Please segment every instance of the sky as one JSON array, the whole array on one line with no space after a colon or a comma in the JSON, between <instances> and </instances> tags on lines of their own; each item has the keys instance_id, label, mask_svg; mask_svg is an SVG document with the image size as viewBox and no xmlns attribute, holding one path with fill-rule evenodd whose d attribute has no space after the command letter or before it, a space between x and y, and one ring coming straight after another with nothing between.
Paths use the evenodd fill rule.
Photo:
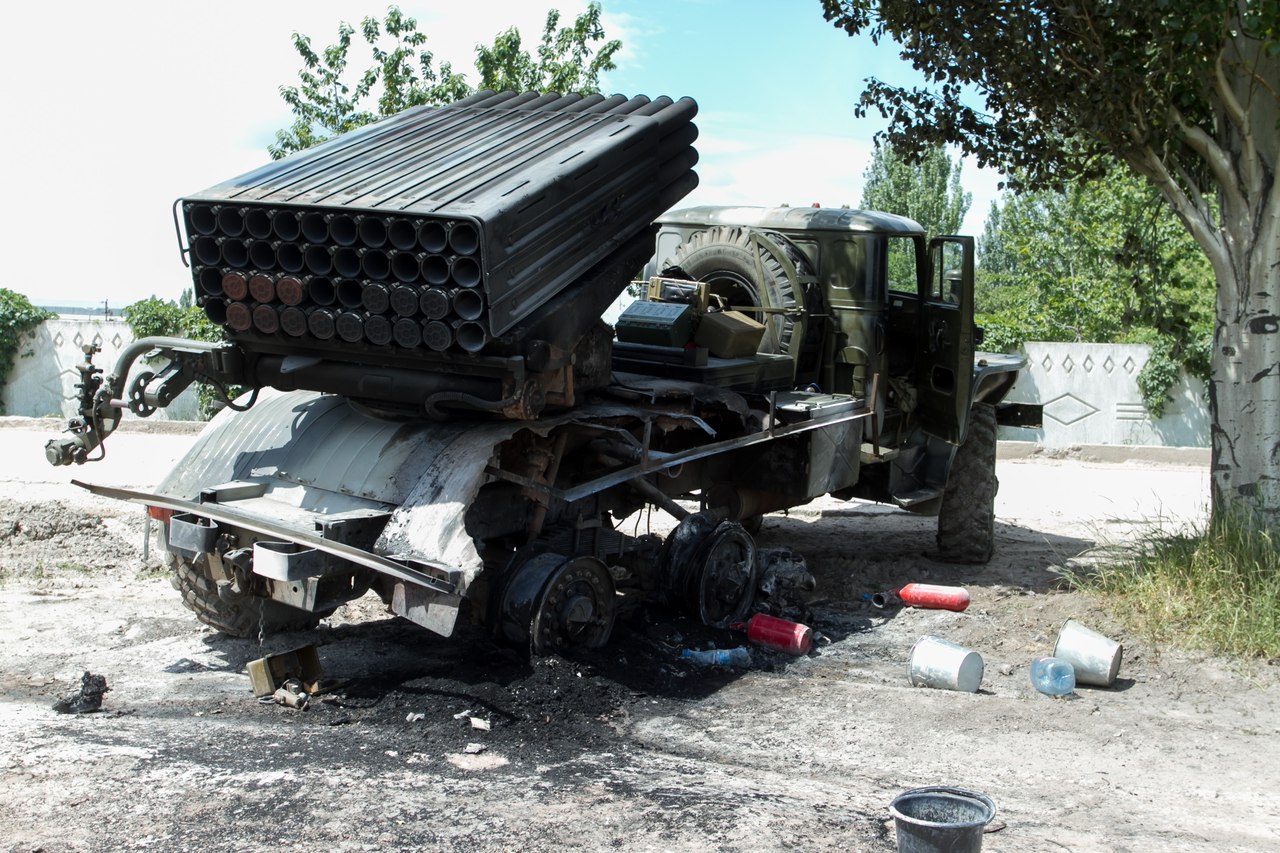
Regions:
<instances>
[{"instance_id":1,"label":"sky","mask_svg":"<svg viewBox=\"0 0 1280 853\"><path fill-rule=\"evenodd\" d=\"M0 78L5 82L6 129L0 137L0 176L6 197L0 211L0 286L22 293L38 304L123 306L152 295L175 300L192 282L181 260L172 214L173 202L269 162L267 146L293 119L277 90L296 81L301 62L291 43L294 31L310 35L316 49L335 41L338 23L386 13L386 0L223 0L217 3L65 0L52 24L48 6L9 3L0 14ZM852 39L823 20L819 0L603 0L605 31L623 42L615 70L601 77L605 93L690 96L699 103L699 187L680 204L857 205L880 119L854 117L854 104L867 76L910 85L917 79L891 44ZM474 81L474 46L515 25L528 46L536 46L548 8L559 8L565 22L586 8L586 0L404 0L399 8L416 19L438 61L447 60ZM974 198L963 232L979 234L1000 177L966 162L962 179ZM362 44L353 47L352 64L363 66Z\"/></svg>"}]
</instances>

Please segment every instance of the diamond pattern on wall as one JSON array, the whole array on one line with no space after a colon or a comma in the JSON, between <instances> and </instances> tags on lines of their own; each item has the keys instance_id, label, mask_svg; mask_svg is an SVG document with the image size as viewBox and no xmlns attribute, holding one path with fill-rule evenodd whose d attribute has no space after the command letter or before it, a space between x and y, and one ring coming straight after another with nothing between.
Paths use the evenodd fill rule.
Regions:
<instances>
[{"instance_id":1,"label":"diamond pattern on wall","mask_svg":"<svg viewBox=\"0 0 1280 853\"><path fill-rule=\"evenodd\" d=\"M1104 361L1102 365L1104 369L1108 374L1112 373L1115 368L1115 363L1113 359L1108 355Z\"/></svg>"},{"instance_id":2,"label":"diamond pattern on wall","mask_svg":"<svg viewBox=\"0 0 1280 853\"><path fill-rule=\"evenodd\" d=\"M1075 365L1069 354L1063 358L1062 366L1067 373L1071 372Z\"/></svg>"},{"instance_id":3,"label":"diamond pattern on wall","mask_svg":"<svg viewBox=\"0 0 1280 853\"><path fill-rule=\"evenodd\" d=\"M1099 411L1096 407L1076 397L1070 393L1066 393L1043 405L1043 414L1064 425L1070 425L1086 418Z\"/></svg>"},{"instance_id":4,"label":"diamond pattern on wall","mask_svg":"<svg viewBox=\"0 0 1280 853\"><path fill-rule=\"evenodd\" d=\"M1086 355L1084 361L1082 362L1082 366L1086 373L1091 373L1094 366L1094 363L1090 355Z\"/></svg>"},{"instance_id":5,"label":"diamond pattern on wall","mask_svg":"<svg viewBox=\"0 0 1280 853\"><path fill-rule=\"evenodd\" d=\"M1132 357L1128 357L1123 364L1123 366L1127 373L1132 374L1136 367L1136 362Z\"/></svg>"},{"instance_id":6,"label":"diamond pattern on wall","mask_svg":"<svg viewBox=\"0 0 1280 853\"><path fill-rule=\"evenodd\" d=\"M1050 356L1046 355L1042 361L1041 365L1044 371L1048 372L1052 370L1053 364L1052 360Z\"/></svg>"}]
</instances>

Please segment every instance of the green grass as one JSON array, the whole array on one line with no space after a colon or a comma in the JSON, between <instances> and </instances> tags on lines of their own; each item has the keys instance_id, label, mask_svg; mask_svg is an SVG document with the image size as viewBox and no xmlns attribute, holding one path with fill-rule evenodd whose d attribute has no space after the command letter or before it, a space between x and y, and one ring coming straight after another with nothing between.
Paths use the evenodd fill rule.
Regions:
<instances>
[{"instance_id":1,"label":"green grass","mask_svg":"<svg viewBox=\"0 0 1280 853\"><path fill-rule=\"evenodd\" d=\"M1120 616L1152 640L1221 654L1280 658L1280 539L1275 528L1267 528L1252 511L1234 504L1216 510L1206 528L1186 534L1151 533L1129 554L1072 577L1075 585L1113 601Z\"/></svg>"}]
</instances>

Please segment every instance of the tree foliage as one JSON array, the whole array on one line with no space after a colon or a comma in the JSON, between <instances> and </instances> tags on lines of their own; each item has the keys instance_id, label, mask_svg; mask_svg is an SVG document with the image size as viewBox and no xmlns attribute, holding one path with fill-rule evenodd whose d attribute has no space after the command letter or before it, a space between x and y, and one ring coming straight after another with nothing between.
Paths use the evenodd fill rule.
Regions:
<instances>
[{"instance_id":1,"label":"tree foliage","mask_svg":"<svg viewBox=\"0 0 1280 853\"><path fill-rule=\"evenodd\" d=\"M208 341L219 341L223 339L221 327L210 321L199 306L194 305L189 291L185 291L178 303L153 296L133 303L123 308L122 313L136 339L155 336L178 337ZM206 421L216 413L221 397L208 383L200 382L196 387L199 416ZM222 390L226 396L233 398L243 391L237 386L231 386Z\"/></svg>"},{"instance_id":2,"label":"tree foliage","mask_svg":"<svg viewBox=\"0 0 1280 853\"><path fill-rule=\"evenodd\" d=\"M885 138L907 154L940 144L954 144L1032 189L1051 188L1104 175L1112 158L1152 183L1205 254L1214 273L1217 301L1209 392L1212 425L1214 506L1244 498L1280 525L1280 450L1273 425L1280 416L1280 180L1280 0L1153 0L1144 4L1112 0L973 0L958 6L909 0L822 0L825 18L851 34L867 32L876 41L889 36L928 83L907 89L871 79L859 100L859 112L877 111L890 122Z\"/></svg>"},{"instance_id":3,"label":"tree foliage","mask_svg":"<svg viewBox=\"0 0 1280 853\"><path fill-rule=\"evenodd\" d=\"M294 122L288 129L277 131L275 143L268 150L275 160L409 107L453 102L477 90L447 62L437 64L433 53L425 47L427 36L418 29L417 21L392 5L382 20L366 16L358 29L345 22L339 24L337 41L317 53L309 36L294 32L293 43L303 62L297 86L282 86L279 92L294 114ZM523 47L520 33L513 27L496 36L491 45L476 45L478 89L597 93L601 73L615 68L613 57L622 45L618 40L605 40L600 4L594 2L569 25L561 27L559 11L549 10L536 56ZM353 71L351 53L357 34L370 53L369 65L361 71Z\"/></svg>"},{"instance_id":4,"label":"tree foliage","mask_svg":"<svg viewBox=\"0 0 1280 853\"><path fill-rule=\"evenodd\" d=\"M33 305L25 295L0 287L0 393L5 388L16 358L22 353L22 346L27 335L45 320L57 316ZM3 413L3 399L0 395L0 413Z\"/></svg>"},{"instance_id":5,"label":"tree foliage","mask_svg":"<svg viewBox=\"0 0 1280 853\"><path fill-rule=\"evenodd\" d=\"M978 320L985 330L987 348L1010 350L1029 340L1150 344L1153 352L1138 380L1148 409L1158 418L1181 368L1207 381L1214 308L1213 276L1204 257L1160 197L1142 181L1116 171L1102 179L1073 185L1065 189L1008 193L993 207L980 242L977 282Z\"/></svg>"},{"instance_id":6,"label":"tree foliage","mask_svg":"<svg viewBox=\"0 0 1280 853\"><path fill-rule=\"evenodd\" d=\"M864 182L860 208L905 216L919 223L930 236L958 234L973 197L963 190L961 183L962 163L952 160L940 145L924 151L920 159L913 162L902 156L890 145L877 145L871 162L863 174Z\"/></svg>"}]
</instances>

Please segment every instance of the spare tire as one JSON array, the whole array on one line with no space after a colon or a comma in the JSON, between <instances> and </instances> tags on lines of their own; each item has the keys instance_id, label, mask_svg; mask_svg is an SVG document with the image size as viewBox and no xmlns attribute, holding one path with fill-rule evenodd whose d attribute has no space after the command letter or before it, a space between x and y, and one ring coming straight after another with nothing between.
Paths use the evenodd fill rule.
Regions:
<instances>
[{"instance_id":1,"label":"spare tire","mask_svg":"<svg viewBox=\"0 0 1280 853\"><path fill-rule=\"evenodd\" d=\"M751 241L752 229L736 226L717 226L694 234L677 248L671 262L693 280L708 283L710 292L725 299L729 305L792 308L796 306L795 293L782 259L770 248L760 245L763 282L757 281L756 250ZM758 352L773 354L789 354L793 322L782 314L758 316L766 327ZM775 245L803 277L811 274L806 259L796 247L778 233L760 232Z\"/></svg>"}]
</instances>

